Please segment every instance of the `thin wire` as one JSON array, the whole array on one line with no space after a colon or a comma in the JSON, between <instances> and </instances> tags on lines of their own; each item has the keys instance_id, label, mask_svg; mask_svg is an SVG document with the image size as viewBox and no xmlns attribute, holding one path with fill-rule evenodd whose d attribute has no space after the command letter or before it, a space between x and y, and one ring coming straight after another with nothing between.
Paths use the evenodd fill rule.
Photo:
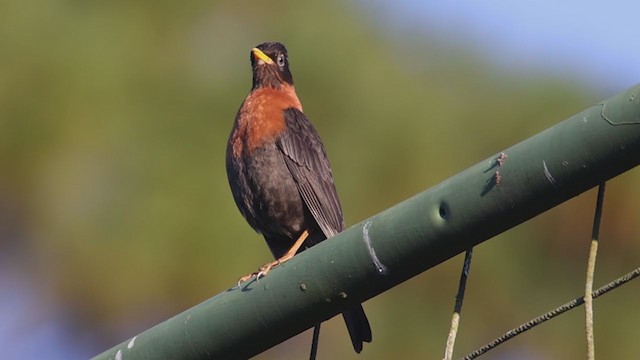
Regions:
<instances>
[{"instance_id":1,"label":"thin wire","mask_svg":"<svg viewBox=\"0 0 640 360\"><path fill-rule=\"evenodd\" d=\"M451 360L452 358L455 342L458 329L461 311L467 282L469 274L472 256L473 252L473 248L469 248L466 252L460 279L459 284L458 292L456 296L456 300L452 317L451 325L446 344L444 360Z\"/></svg>"},{"instance_id":2,"label":"thin wire","mask_svg":"<svg viewBox=\"0 0 640 360\"><path fill-rule=\"evenodd\" d=\"M321 324L321 322L314 326L314 327L312 339L312 343L309 360L315 360L316 358L318 347Z\"/></svg>"},{"instance_id":3,"label":"thin wire","mask_svg":"<svg viewBox=\"0 0 640 360\"><path fill-rule=\"evenodd\" d=\"M588 259L585 286L585 329L587 352L587 360L595 360L594 333L593 326L594 326L592 293L598 245L599 232L605 191L605 182L599 185L598 191L592 231L592 239Z\"/></svg>"},{"instance_id":4,"label":"thin wire","mask_svg":"<svg viewBox=\"0 0 640 360\"><path fill-rule=\"evenodd\" d=\"M462 360L469 360L474 359L516 336L538 325L578 306L584 304L584 296L573 300L555 309L525 323L509 331L480 348L460 359ZM592 293L592 298L594 299L640 276L640 268L636 268L636 269L620 278L613 281L598 289Z\"/></svg>"}]
</instances>

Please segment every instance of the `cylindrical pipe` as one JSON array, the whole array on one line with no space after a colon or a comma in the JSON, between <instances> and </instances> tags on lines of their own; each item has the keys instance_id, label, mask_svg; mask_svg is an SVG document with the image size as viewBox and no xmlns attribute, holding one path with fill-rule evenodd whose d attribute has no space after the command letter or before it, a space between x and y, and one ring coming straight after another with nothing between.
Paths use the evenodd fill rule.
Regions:
<instances>
[{"instance_id":1,"label":"cylindrical pipe","mask_svg":"<svg viewBox=\"0 0 640 360\"><path fill-rule=\"evenodd\" d=\"M640 164L640 86L636 86L580 113L538 134L387 210L300 254L272 271L258 282L252 281L224 292L182 313L99 355L95 359L160 359L249 358L339 313L350 305L362 302L462 252L615 176Z\"/></svg>"}]
</instances>

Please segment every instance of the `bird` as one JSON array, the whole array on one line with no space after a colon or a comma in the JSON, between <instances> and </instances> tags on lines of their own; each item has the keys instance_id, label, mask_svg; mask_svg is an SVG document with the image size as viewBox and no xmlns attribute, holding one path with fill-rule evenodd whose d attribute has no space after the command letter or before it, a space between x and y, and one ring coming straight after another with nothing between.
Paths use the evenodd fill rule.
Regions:
<instances>
[{"instance_id":1,"label":"bird","mask_svg":"<svg viewBox=\"0 0 640 360\"><path fill-rule=\"evenodd\" d=\"M238 111L229 138L226 151L226 166L228 178L234 200L244 218L256 232L263 235L272 254L276 260L261 267L255 272L241 278L239 284L254 276L263 277L274 267L287 261L297 253L339 233L344 229L343 214L329 162L320 136L304 112L296 92L285 46L278 42L265 42L252 49L250 55L253 76L251 89ZM369 322L360 303L345 310L342 314L355 351L359 354L363 348L363 342L371 342L372 336Z\"/></svg>"}]
</instances>

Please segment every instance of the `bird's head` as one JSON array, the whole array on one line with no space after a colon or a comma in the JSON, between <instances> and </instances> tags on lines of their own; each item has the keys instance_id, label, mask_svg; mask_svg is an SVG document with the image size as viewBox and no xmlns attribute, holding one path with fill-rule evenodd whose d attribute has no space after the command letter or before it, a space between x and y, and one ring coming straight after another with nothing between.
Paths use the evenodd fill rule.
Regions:
<instances>
[{"instance_id":1,"label":"bird's head","mask_svg":"<svg viewBox=\"0 0 640 360\"><path fill-rule=\"evenodd\" d=\"M259 45L252 49L251 54L251 61L253 73L253 88L266 87L278 88L283 84L293 85L293 79L289 67L286 48L281 43L275 42L267 42Z\"/></svg>"}]
</instances>

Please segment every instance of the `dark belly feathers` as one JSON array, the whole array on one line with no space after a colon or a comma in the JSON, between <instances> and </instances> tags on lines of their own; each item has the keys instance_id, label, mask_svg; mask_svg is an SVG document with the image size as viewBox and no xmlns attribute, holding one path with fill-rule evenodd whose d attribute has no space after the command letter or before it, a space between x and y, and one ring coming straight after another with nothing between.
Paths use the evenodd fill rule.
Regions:
<instances>
[{"instance_id":1,"label":"dark belly feathers","mask_svg":"<svg viewBox=\"0 0 640 360\"><path fill-rule=\"evenodd\" d=\"M230 157L230 164L227 164L229 177L236 178L241 181L231 181L233 194L237 204L245 218L256 231L269 238L284 236L291 240L296 238L304 229L305 207L295 182L286 165L282 153L273 142L267 142L256 148L250 157Z\"/></svg>"}]
</instances>

